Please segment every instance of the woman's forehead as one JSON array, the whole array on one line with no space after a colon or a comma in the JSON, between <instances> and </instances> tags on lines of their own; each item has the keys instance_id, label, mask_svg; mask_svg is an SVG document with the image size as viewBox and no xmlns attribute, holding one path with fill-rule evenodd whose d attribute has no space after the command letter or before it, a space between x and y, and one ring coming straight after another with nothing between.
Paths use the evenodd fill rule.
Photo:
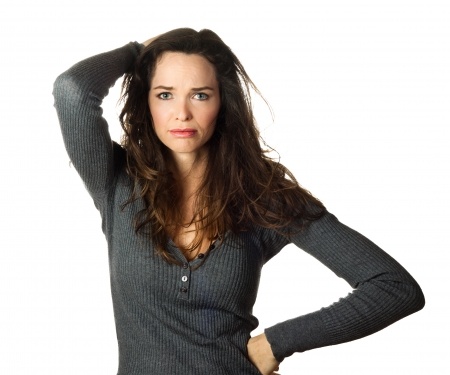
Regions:
<instances>
[{"instance_id":1,"label":"woman's forehead","mask_svg":"<svg viewBox=\"0 0 450 375\"><path fill-rule=\"evenodd\" d=\"M182 83L200 84L201 86L208 85L217 84L217 80L214 66L205 58L198 54L188 54L180 52L164 52L158 60L155 67L152 79L152 86L158 85L173 86Z\"/></svg>"}]
</instances>

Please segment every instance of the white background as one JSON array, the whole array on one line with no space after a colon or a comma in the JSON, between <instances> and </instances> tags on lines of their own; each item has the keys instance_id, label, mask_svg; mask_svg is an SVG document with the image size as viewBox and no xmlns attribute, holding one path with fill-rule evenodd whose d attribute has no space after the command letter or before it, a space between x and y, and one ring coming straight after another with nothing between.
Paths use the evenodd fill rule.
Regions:
<instances>
[{"instance_id":1,"label":"white background","mask_svg":"<svg viewBox=\"0 0 450 375\"><path fill-rule=\"evenodd\" d=\"M449 211L450 41L450 7L447 0L263 1L140 1L52 0L18 1L3 5L0 16L1 80L1 126L0 169L1 176L0 297L0 374L115 374L117 370L117 347L110 294L106 245L100 227L99 216L65 153L51 96L52 84L57 75L84 57L147 38L177 27L209 28L217 32L234 51L273 108L275 119L273 123L269 111L257 103L258 118L265 140L280 153L282 162L292 170L302 185L317 195L340 220L369 237L403 264L421 284L428 302L425 309L374 335L354 342L295 355L282 362L281 374L442 374L449 370L448 357ZM259 297L254 312L261 322L255 333L272 324L326 306L351 291L347 284L300 250L288 247L264 268ZM120 135L115 106L118 94L117 87L103 105L116 140Z\"/></svg>"}]
</instances>

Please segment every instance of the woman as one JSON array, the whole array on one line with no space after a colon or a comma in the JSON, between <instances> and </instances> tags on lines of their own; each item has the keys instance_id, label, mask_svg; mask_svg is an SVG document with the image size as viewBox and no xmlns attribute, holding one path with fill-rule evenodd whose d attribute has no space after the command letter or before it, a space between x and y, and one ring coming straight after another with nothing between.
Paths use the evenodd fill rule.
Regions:
<instances>
[{"instance_id":1,"label":"woman","mask_svg":"<svg viewBox=\"0 0 450 375\"><path fill-rule=\"evenodd\" d=\"M119 349L119 375L175 374L275 374L281 361L294 353L357 339L375 332L422 308L424 297L418 284L397 262L366 238L342 224L315 198L300 186L285 167L265 155L253 117L249 89L255 87L237 58L215 33L207 30L176 29L141 44L134 43L80 62L58 77L54 89L55 102L67 151L102 216L102 228L108 242L112 293ZM327 308L277 324L256 337L249 337L259 322L252 314L262 265L289 243L293 243L315 257L355 288L351 294ZM121 146L111 141L100 105L108 90L124 73L124 106L120 118L125 133Z\"/></svg>"}]
</instances>

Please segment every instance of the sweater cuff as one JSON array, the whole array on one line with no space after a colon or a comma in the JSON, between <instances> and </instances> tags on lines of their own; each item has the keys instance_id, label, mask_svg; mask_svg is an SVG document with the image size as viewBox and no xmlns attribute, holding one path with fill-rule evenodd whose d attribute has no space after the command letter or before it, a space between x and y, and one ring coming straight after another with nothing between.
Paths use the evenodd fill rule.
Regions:
<instances>
[{"instance_id":1,"label":"sweater cuff","mask_svg":"<svg viewBox=\"0 0 450 375\"><path fill-rule=\"evenodd\" d=\"M139 55L143 47L143 45L136 41L134 42L130 42L129 44L132 48L132 50L134 53L136 59Z\"/></svg>"},{"instance_id":2,"label":"sweater cuff","mask_svg":"<svg viewBox=\"0 0 450 375\"><path fill-rule=\"evenodd\" d=\"M306 315L280 323L265 329L266 337L271 346L274 356L278 362L282 362L285 358L290 356L296 352L303 352L312 349L329 345L330 341L321 317L316 313L311 313Z\"/></svg>"}]
</instances>

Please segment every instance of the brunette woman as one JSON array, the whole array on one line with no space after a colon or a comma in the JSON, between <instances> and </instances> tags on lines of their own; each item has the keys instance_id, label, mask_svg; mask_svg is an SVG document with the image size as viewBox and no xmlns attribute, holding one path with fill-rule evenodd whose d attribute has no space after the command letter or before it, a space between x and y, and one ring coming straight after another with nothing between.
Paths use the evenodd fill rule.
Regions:
<instances>
[{"instance_id":1,"label":"brunette woman","mask_svg":"<svg viewBox=\"0 0 450 375\"><path fill-rule=\"evenodd\" d=\"M357 339L380 330L423 307L424 297L419 286L403 267L368 239L338 221L321 202L300 186L290 171L266 154L254 121L249 89L257 90L234 53L216 34L208 30L176 29L141 44L135 42L80 62L58 77L54 89L55 102L67 151L102 217L102 228L108 243L112 294L119 349L119 375L200 374L274 374L282 360L295 353ZM299 317L292 310L292 319L267 328L262 335L250 337L259 322L252 314L262 266L289 244L293 243L319 260L353 287L352 293L326 308ZM124 73L123 94L124 106L120 118L124 132L121 145L111 141L106 120L102 116L101 104L109 89Z\"/></svg>"}]
</instances>

